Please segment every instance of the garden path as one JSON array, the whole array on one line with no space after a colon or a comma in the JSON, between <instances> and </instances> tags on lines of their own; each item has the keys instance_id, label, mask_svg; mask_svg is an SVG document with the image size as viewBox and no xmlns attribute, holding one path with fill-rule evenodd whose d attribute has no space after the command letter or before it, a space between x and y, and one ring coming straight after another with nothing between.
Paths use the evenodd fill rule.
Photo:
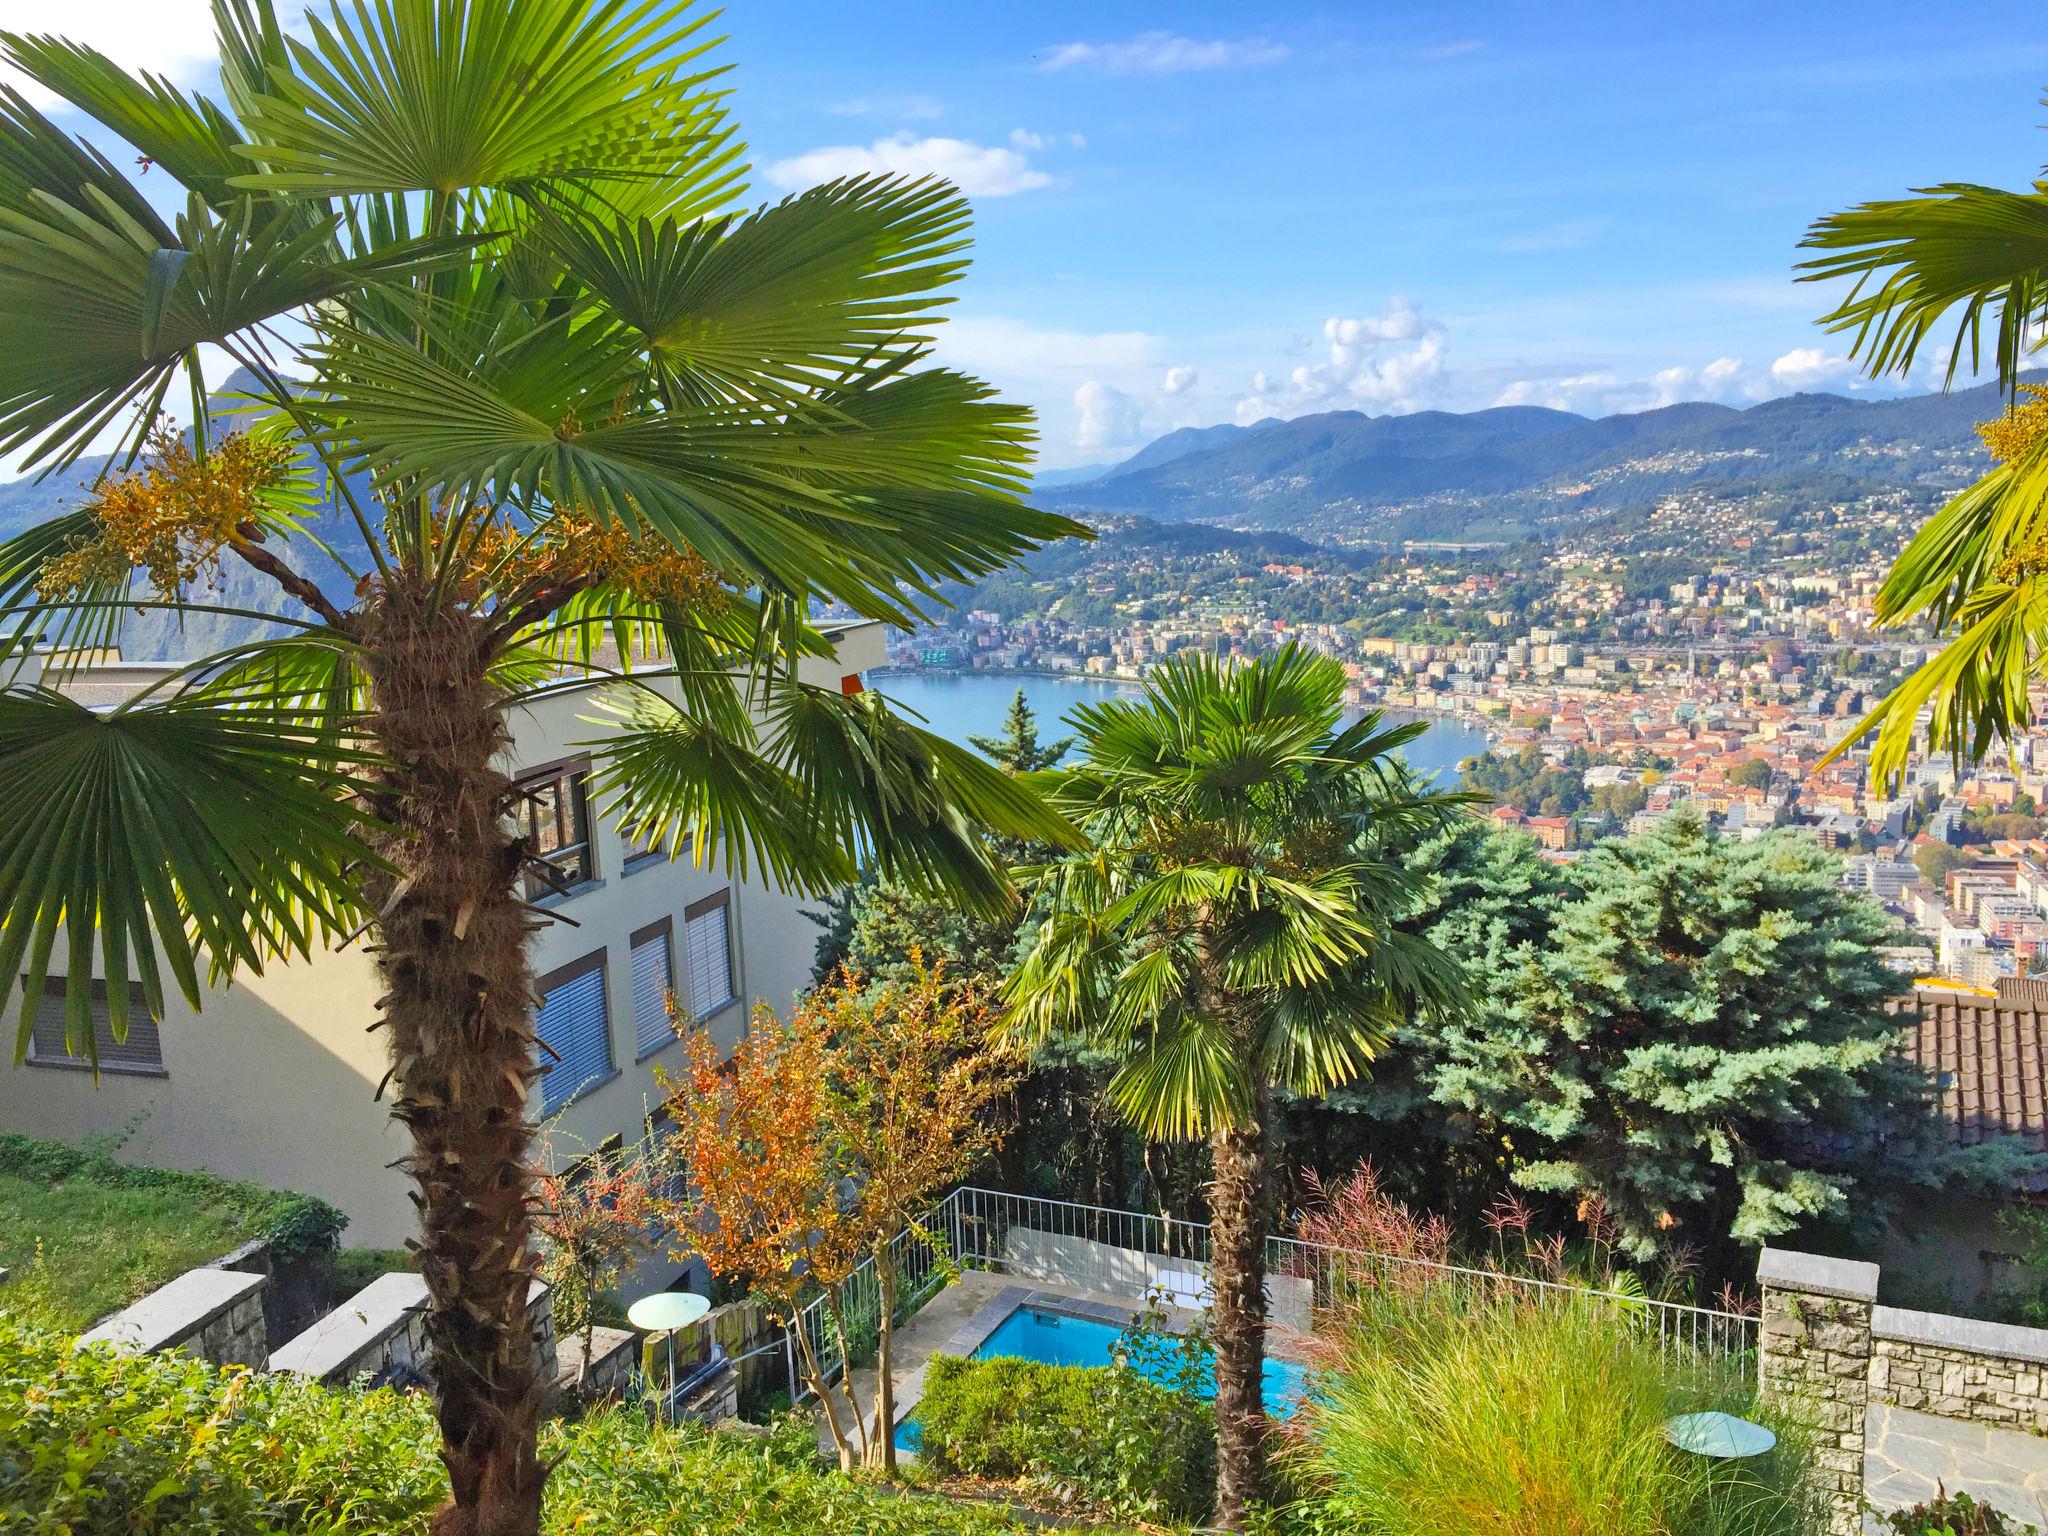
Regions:
<instances>
[{"instance_id":1,"label":"garden path","mask_svg":"<svg viewBox=\"0 0 2048 1536\"><path fill-rule=\"evenodd\" d=\"M1935 1497L1938 1483L1950 1493L1965 1491L2019 1520L2048 1529L2048 1441L2021 1430L1943 1418L1894 1407L1876 1406L1868 1411L1864 1497L1879 1510L1904 1507ZM1876 1530L1874 1522L1866 1518L1866 1530Z\"/></svg>"}]
</instances>

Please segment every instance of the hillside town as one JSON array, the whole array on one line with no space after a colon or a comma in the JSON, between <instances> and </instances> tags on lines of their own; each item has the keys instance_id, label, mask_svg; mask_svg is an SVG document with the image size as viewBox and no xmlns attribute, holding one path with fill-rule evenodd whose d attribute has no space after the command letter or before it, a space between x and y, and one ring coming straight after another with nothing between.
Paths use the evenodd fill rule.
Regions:
<instances>
[{"instance_id":1,"label":"hillside town","mask_svg":"<svg viewBox=\"0 0 2048 1536\"><path fill-rule=\"evenodd\" d=\"M1817 532L1766 533L1781 517L1752 501L1702 493L1665 499L1620 550L1596 533L1524 550L1409 548L1362 567L1315 553L1280 561L1240 549L1119 560L1117 571L1046 582L1040 604L962 607L945 625L896 636L889 660L899 668L1039 672L1135 681L1168 657L1191 649L1247 660L1298 642L1343 662L1351 706L1466 720L1490 732L1492 761L1466 780L1495 796L1494 818L1523 828L1559 859L1690 803L1738 837L1796 824L1844 856L1844 881L1873 894L1910 930L1889 953L1899 970L1979 986L2031 973L2048 934L2048 845L2037 809L2048 802L2048 747L2030 735L2009 760L1968 766L1922 757L1892 794L1872 784L1862 750L1822 764L1832 746L1893 684L1933 652L1926 638L1875 629L1873 608L1891 556L1917 518L1909 495L1874 496L1807 515L1835 555L1850 544L1853 564L1808 554ZM1346 618L1303 618L1305 612L1347 610Z\"/></svg>"}]
</instances>

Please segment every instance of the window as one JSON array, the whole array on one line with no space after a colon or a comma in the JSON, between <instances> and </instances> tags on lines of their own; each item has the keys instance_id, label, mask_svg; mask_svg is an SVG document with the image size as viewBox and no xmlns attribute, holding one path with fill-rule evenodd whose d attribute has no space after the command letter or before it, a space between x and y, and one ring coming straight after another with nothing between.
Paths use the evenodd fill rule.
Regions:
<instances>
[{"instance_id":1,"label":"window","mask_svg":"<svg viewBox=\"0 0 2048 1536\"><path fill-rule=\"evenodd\" d=\"M621 827L621 835L627 847L623 868L629 874L653 864L669 862L666 852L658 843L654 833L650 832L644 839L635 835L635 830ZM691 840L685 833L678 855L678 860L689 859L691 851Z\"/></svg>"},{"instance_id":2,"label":"window","mask_svg":"<svg viewBox=\"0 0 2048 1536\"><path fill-rule=\"evenodd\" d=\"M699 1019L708 1018L735 999L728 889L691 905L685 911L685 946L689 985L689 1007Z\"/></svg>"},{"instance_id":3,"label":"window","mask_svg":"<svg viewBox=\"0 0 2048 1536\"><path fill-rule=\"evenodd\" d=\"M159 1025L146 1014L139 991L132 988L125 1041L115 1041L108 1012L104 982L92 982L92 1024L101 1072L164 1076L165 1072ZM91 1061L85 1054L71 1054L67 1042L64 997L66 978L46 977L44 994L32 1023L28 1062L39 1066L90 1069Z\"/></svg>"},{"instance_id":4,"label":"window","mask_svg":"<svg viewBox=\"0 0 2048 1536\"><path fill-rule=\"evenodd\" d=\"M633 1004L637 1056L643 1059L676 1039L669 1017L668 999L675 986L672 945L673 922L666 918L631 935L631 955L634 1000Z\"/></svg>"},{"instance_id":5,"label":"window","mask_svg":"<svg viewBox=\"0 0 2048 1536\"><path fill-rule=\"evenodd\" d=\"M547 767L523 778L516 787L520 798L515 815L530 852L553 870L552 881L529 866L524 875L526 898L532 900L591 881L596 877L586 788L589 766L587 759Z\"/></svg>"},{"instance_id":6,"label":"window","mask_svg":"<svg viewBox=\"0 0 2048 1536\"><path fill-rule=\"evenodd\" d=\"M613 1072L605 982L605 951L599 951L539 979L543 1000L536 1019L536 1032L549 1049L541 1052L543 1075L540 1081L542 1115L549 1115Z\"/></svg>"}]
</instances>

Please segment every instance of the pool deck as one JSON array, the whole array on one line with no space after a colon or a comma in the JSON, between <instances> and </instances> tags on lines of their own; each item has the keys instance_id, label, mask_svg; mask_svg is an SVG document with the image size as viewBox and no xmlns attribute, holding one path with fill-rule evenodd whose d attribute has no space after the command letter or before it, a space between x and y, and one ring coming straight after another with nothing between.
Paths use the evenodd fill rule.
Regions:
<instances>
[{"instance_id":1,"label":"pool deck","mask_svg":"<svg viewBox=\"0 0 2048 1536\"><path fill-rule=\"evenodd\" d=\"M966 1272L928 1302L893 1335L894 1415L899 1423L921 1400L927 1363L934 1354L969 1356L1021 1305L1097 1319L1124 1328L1146 1308L1143 1303L1121 1296L1023 1277L975 1270ZM873 1366L854 1370L851 1382L864 1418L872 1413L876 1376ZM1194 1325L1200 1314L1187 1308L1169 1305L1163 1308L1167 1330L1183 1333ZM1299 1352L1289 1332L1271 1328L1271 1352L1283 1358ZM820 1415L820 1443L829 1451L831 1440ZM848 1409L842 1395L835 1404L844 1416Z\"/></svg>"}]
</instances>

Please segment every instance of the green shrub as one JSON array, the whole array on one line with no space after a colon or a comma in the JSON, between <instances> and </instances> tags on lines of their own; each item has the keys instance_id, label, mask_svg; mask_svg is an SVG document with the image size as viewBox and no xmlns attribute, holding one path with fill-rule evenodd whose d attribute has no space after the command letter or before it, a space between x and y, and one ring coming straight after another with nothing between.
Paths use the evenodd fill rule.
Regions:
<instances>
[{"instance_id":1,"label":"green shrub","mask_svg":"<svg viewBox=\"0 0 2048 1536\"><path fill-rule=\"evenodd\" d=\"M981 1362L936 1355L927 1363L923 1396L915 1410L922 1437L921 1458L940 1470L994 1478L1027 1477L1068 1497L1096 1504L1119 1516L1200 1519L1210 1509L1215 1467L1215 1419L1210 1404L1158 1385L1129 1368L1059 1366L1002 1356Z\"/></svg>"},{"instance_id":2,"label":"green shrub","mask_svg":"<svg viewBox=\"0 0 2048 1536\"><path fill-rule=\"evenodd\" d=\"M34 1331L0 1316L0 1529L79 1536L420 1536L447 1486L431 1404L424 1396L387 1391L331 1391L295 1378L216 1369L184 1357L124 1357ZM789 1427L764 1438L650 1427L643 1416L620 1409L544 1430L541 1455L561 1460L550 1481L544 1520L547 1536L815 1536L1014 1536L1019 1527L998 1513L895 1492L816 1468L814 1430L808 1457Z\"/></svg>"},{"instance_id":3,"label":"green shrub","mask_svg":"<svg viewBox=\"0 0 2048 1536\"><path fill-rule=\"evenodd\" d=\"M1944 1490L1934 1500L1905 1509L1879 1514L1879 1527L1900 1536L2037 1536L2037 1527L2023 1524L1964 1492L1949 1495Z\"/></svg>"},{"instance_id":4,"label":"green shrub","mask_svg":"<svg viewBox=\"0 0 2048 1536\"><path fill-rule=\"evenodd\" d=\"M1747 1461L1719 1462L1678 1452L1663 1438L1662 1425L1674 1414L1715 1407L1754 1418L1752 1396L1703 1371L1674 1371L1631 1329L1629 1316L1597 1303L1536 1306L1512 1296L1434 1285L1413 1296L1383 1295L1361 1304L1341 1343L1341 1360L1323 1383L1324 1400L1305 1409L1305 1439L1293 1470L1313 1486L1330 1528L1371 1530L1377 1536L1515 1536L1538 1531L1551 1536L1795 1536L1818 1529L1796 1443Z\"/></svg>"}]
</instances>

